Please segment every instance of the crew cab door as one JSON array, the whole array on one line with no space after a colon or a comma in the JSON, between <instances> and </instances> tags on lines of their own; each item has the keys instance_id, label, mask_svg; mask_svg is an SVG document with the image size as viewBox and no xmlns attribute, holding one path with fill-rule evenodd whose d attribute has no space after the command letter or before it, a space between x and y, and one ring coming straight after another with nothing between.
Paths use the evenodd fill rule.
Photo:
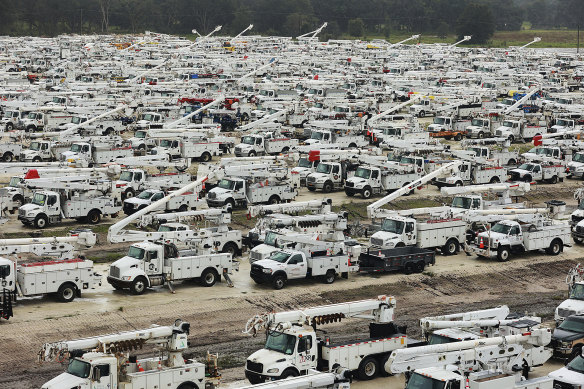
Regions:
<instances>
[{"instance_id":1,"label":"crew cab door","mask_svg":"<svg viewBox=\"0 0 584 389\"><path fill-rule=\"evenodd\" d=\"M404 233L403 240L405 245L407 246L412 245L416 243L417 236L415 223L413 222L406 222L404 229Z\"/></svg>"},{"instance_id":2,"label":"crew cab door","mask_svg":"<svg viewBox=\"0 0 584 389\"><path fill-rule=\"evenodd\" d=\"M299 338L297 344L297 351L295 361L296 366L301 373L304 374L306 370L316 367L316 353L315 340L312 335L306 335Z\"/></svg>"},{"instance_id":3,"label":"crew cab door","mask_svg":"<svg viewBox=\"0 0 584 389\"><path fill-rule=\"evenodd\" d=\"M61 211L59 199L57 195L48 195L47 200L47 213L51 216L61 215Z\"/></svg>"},{"instance_id":4,"label":"crew cab door","mask_svg":"<svg viewBox=\"0 0 584 389\"><path fill-rule=\"evenodd\" d=\"M157 250L150 250L145 253L144 264L144 270L146 274L151 275L160 274L162 270L162 259Z\"/></svg>"},{"instance_id":5,"label":"crew cab door","mask_svg":"<svg viewBox=\"0 0 584 389\"><path fill-rule=\"evenodd\" d=\"M293 254L286 264L286 271L288 279L292 279L305 278L307 273L307 265L304 256L301 254Z\"/></svg>"},{"instance_id":6,"label":"crew cab door","mask_svg":"<svg viewBox=\"0 0 584 389\"><path fill-rule=\"evenodd\" d=\"M520 226L516 225L514 225L510 230L508 235L510 244L512 246L522 245L523 243L523 237L522 232Z\"/></svg>"},{"instance_id":7,"label":"crew cab door","mask_svg":"<svg viewBox=\"0 0 584 389\"><path fill-rule=\"evenodd\" d=\"M379 170L377 169L373 169L371 173L370 186L374 187L373 188L377 187L381 187L381 175Z\"/></svg>"},{"instance_id":8,"label":"crew cab door","mask_svg":"<svg viewBox=\"0 0 584 389\"><path fill-rule=\"evenodd\" d=\"M532 179L535 180L542 180L543 178L543 171L541 165L536 165L533 170L532 173L533 174Z\"/></svg>"}]
</instances>

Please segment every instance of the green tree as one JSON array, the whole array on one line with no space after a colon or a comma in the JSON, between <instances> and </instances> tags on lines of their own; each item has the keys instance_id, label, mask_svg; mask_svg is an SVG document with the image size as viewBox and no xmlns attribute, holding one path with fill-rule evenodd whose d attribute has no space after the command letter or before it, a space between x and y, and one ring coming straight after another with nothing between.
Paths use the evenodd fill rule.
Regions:
<instances>
[{"instance_id":1,"label":"green tree","mask_svg":"<svg viewBox=\"0 0 584 389\"><path fill-rule=\"evenodd\" d=\"M457 22L457 33L460 40L466 35L472 35L472 42L478 44L484 44L491 38L495 30L495 22L490 7L486 5L475 3L469 3L464 9L460 15Z\"/></svg>"},{"instance_id":2,"label":"green tree","mask_svg":"<svg viewBox=\"0 0 584 389\"><path fill-rule=\"evenodd\" d=\"M442 39L446 38L450 30L450 27L446 22L442 21L438 26L436 30L436 33L438 37Z\"/></svg>"},{"instance_id":3,"label":"green tree","mask_svg":"<svg viewBox=\"0 0 584 389\"><path fill-rule=\"evenodd\" d=\"M348 25L348 34L354 37L358 37L363 36L363 35L365 31L365 26L364 21L360 18L355 18L357 19L353 19L349 20Z\"/></svg>"}]
</instances>

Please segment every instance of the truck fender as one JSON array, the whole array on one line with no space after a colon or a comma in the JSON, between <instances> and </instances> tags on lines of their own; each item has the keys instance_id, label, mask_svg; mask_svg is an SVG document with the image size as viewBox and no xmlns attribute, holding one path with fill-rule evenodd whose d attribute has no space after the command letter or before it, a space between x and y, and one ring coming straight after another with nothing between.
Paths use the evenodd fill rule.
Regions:
<instances>
[{"instance_id":1,"label":"truck fender","mask_svg":"<svg viewBox=\"0 0 584 389\"><path fill-rule=\"evenodd\" d=\"M283 276L286 280L287 278L287 274L286 272L282 270L279 270L275 272L272 275L273 279L274 278L277 276Z\"/></svg>"},{"instance_id":2,"label":"truck fender","mask_svg":"<svg viewBox=\"0 0 584 389\"><path fill-rule=\"evenodd\" d=\"M177 389L199 389L199 386L193 382L191 381L185 381L179 385Z\"/></svg>"},{"instance_id":3,"label":"truck fender","mask_svg":"<svg viewBox=\"0 0 584 389\"><path fill-rule=\"evenodd\" d=\"M147 287L150 287L150 280L149 278L142 269L134 268L130 268L129 271L123 276L129 276L131 277L130 282L133 282L136 278L141 276L145 278L146 279Z\"/></svg>"}]
</instances>

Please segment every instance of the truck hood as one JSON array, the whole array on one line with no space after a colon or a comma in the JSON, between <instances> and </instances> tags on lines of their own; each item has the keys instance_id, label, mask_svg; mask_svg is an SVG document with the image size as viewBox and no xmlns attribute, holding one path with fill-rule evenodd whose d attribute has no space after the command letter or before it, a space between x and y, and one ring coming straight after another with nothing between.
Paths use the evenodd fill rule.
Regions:
<instances>
[{"instance_id":1,"label":"truck hood","mask_svg":"<svg viewBox=\"0 0 584 389\"><path fill-rule=\"evenodd\" d=\"M61 153L61 155L62 157L67 160L71 159L75 159L79 158L79 154L77 152L69 151L65 151Z\"/></svg>"},{"instance_id":2,"label":"truck hood","mask_svg":"<svg viewBox=\"0 0 584 389\"><path fill-rule=\"evenodd\" d=\"M355 187L361 187L367 183L367 180L362 178L353 176L353 177L348 178L346 181L348 183L353 183Z\"/></svg>"},{"instance_id":3,"label":"truck hood","mask_svg":"<svg viewBox=\"0 0 584 389\"><path fill-rule=\"evenodd\" d=\"M576 169L579 168L584 168L584 163L580 162L578 162L572 161L568 163L568 168Z\"/></svg>"},{"instance_id":4,"label":"truck hood","mask_svg":"<svg viewBox=\"0 0 584 389\"><path fill-rule=\"evenodd\" d=\"M310 168L302 167L296 167L292 169L291 172L296 174L300 174L300 176L304 178L309 174L311 169Z\"/></svg>"},{"instance_id":5,"label":"truck hood","mask_svg":"<svg viewBox=\"0 0 584 389\"><path fill-rule=\"evenodd\" d=\"M235 145L235 149L240 150L251 150L253 147L254 146L249 144L243 143L241 143L236 146Z\"/></svg>"},{"instance_id":6,"label":"truck hood","mask_svg":"<svg viewBox=\"0 0 584 389\"><path fill-rule=\"evenodd\" d=\"M483 127L477 126L473 126L471 125L466 127L466 131L473 132L478 132L484 129Z\"/></svg>"},{"instance_id":7,"label":"truck hood","mask_svg":"<svg viewBox=\"0 0 584 389\"><path fill-rule=\"evenodd\" d=\"M136 197L134 197L124 200L124 203L126 203L134 205L136 204L141 205L146 205L150 204L150 201L146 199L140 199Z\"/></svg>"},{"instance_id":8,"label":"truck hood","mask_svg":"<svg viewBox=\"0 0 584 389\"><path fill-rule=\"evenodd\" d=\"M140 264L141 260L132 257L126 256L123 257L115 261L110 265L112 266L116 266L119 270L120 268L120 275L127 275L127 271L131 268L136 267Z\"/></svg>"},{"instance_id":9,"label":"truck hood","mask_svg":"<svg viewBox=\"0 0 584 389\"><path fill-rule=\"evenodd\" d=\"M528 171L523 169L515 168L516 169L512 169L508 172L512 173L516 173L521 177L522 177L526 174L532 174Z\"/></svg>"},{"instance_id":10,"label":"truck hood","mask_svg":"<svg viewBox=\"0 0 584 389\"><path fill-rule=\"evenodd\" d=\"M261 244L257 246L255 246L252 250L253 252L259 254L262 259L259 262L262 262L272 253L279 250L278 248L265 244ZM269 262L273 262L275 261L271 261Z\"/></svg>"},{"instance_id":11,"label":"truck hood","mask_svg":"<svg viewBox=\"0 0 584 389\"><path fill-rule=\"evenodd\" d=\"M577 314L578 313L583 313L584 311L584 300L568 299L564 301L556 308L556 314L560 308L561 309L573 311Z\"/></svg>"},{"instance_id":12,"label":"truck hood","mask_svg":"<svg viewBox=\"0 0 584 389\"><path fill-rule=\"evenodd\" d=\"M572 371L565 367L561 368L548 374L553 379L561 382L579 386L582 385L583 375L575 371Z\"/></svg>"},{"instance_id":13,"label":"truck hood","mask_svg":"<svg viewBox=\"0 0 584 389\"><path fill-rule=\"evenodd\" d=\"M322 143L321 140L317 139L314 139L310 138L305 140L305 144L311 145L315 144L319 144Z\"/></svg>"},{"instance_id":14,"label":"truck hood","mask_svg":"<svg viewBox=\"0 0 584 389\"><path fill-rule=\"evenodd\" d=\"M42 389L61 389L68 388L83 387L86 382L87 384L87 379L82 378L72 375L68 373L63 373L45 383L42 387Z\"/></svg>"},{"instance_id":15,"label":"truck hood","mask_svg":"<svg viewBox=\"0 0 584 389\"><path fill-rule=\"evenodd\" d=\"M261 373L265 373L269 369L277 367L281 365L282 367L278 373L273 375L279 375L282 373L282 369L289 366L292 359L292 355L287 355L276 351L265 349L260 349L249 356L248 359L249 361L262 363L264 366L264 371Z\"/></svg>"},{"instance_id":16,"label":"truck hood","mask_svg":"<svg viewBox=\"0 0 584 389\"><path fill-rule=\"evenodd\" d=\"M501 126L497 128L497 132L498 131L508 132L511 131L511 127Z\"/></svg>"},{"instance_id":17,"label":"truck hood","mask_svg":"<svg viewBox=\"0 0 584 389\"><path fill-rule=\"evenodd\" d=\"M553 330L552 339L555 339L561 341L571 341L584 338L584 333L581 333L569 331L564 330L560 328L557 328Z\"/></svg>"},{"instance_id":18,"label":"truck hood","mask_svg":"<svg viewBox=\"0 0 584 389\"><path fill-rule=\"evenodd\" d=\"M378 239L383 241L383 246L394 247L397 242L401 241L401 236L395 233L384 231L378 231L371 236L371 240Z\"/></svg>"},{"instance_id":19,"label":"truck hood","mask_svg":"<svg viewBox=\"0 0 584 389\"><path fill-rule=\"evenodd\" d=\"M22 149L20 154L23 156L30 156L35 155L39 152L37 151L28 149L24 149L23 151Z\"/></svg>"},{"instance_id":20,"label":"truck hood","mask_svg":"<svg viewBox=\"0 0 584 389\"><path fill-rule=\"evenodd\" d=\"M315 179L315 181L323 181L327 179L328 177L328 175L324 173L318 173L314 172L316 173L311 173L307 176L314 177Z\"/></svg>"},{"instance_id":21,"label":"truck hood","mask_svg":"<svg viewBox=\"0 0 584 389\"><path fill-rule=\"evenodd\" d=\"M434 132L440 131L445 129L444 125L438 124L431 124L428 126L428 130L431 131L436 131Z\"/></svg>"},{"instance_id":22,"label":"truck hood","mask_svg":"<svg viewBox=\"0 0 584 389\"><path fill-rule=\"evenodd\" d=\"M30 204L25 204L20 207L19 209L24 211L27 212L28 212L40 209L40 206L39 206L35 204L29 203Z\"/></svg>"},{"instance_id":23,"label":"truck hood","mask_svg":"<svg viewBox=\"0 0 584 389\"><path fill-rule=\"evenodd\" d=\"M208 194L209 198L225 198L232 194L233 192L232 190L216 187L212 189L211 189ZM210 197L209 194L213 194Z\"/></svg>"},{"instance_id":24,"label":"truck hood","mask_svg":"<svg viewBox=\"0 0 584 389\"><path fill-rule=\"evenodd\" d=\"M267 269L272 269L273 271L280 270L284 270L286 267L286 265L272 260L267 259L263 259L255 262L253 263Z\"/></svg>"}]
</instances>

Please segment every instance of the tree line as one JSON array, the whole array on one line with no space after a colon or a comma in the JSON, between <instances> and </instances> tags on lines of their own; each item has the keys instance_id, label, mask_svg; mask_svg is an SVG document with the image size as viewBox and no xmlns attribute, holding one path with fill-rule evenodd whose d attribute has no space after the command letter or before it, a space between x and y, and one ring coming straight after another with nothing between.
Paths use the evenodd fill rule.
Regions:
<instances>
[{"instance_id":1,"label":"tree line","mask_svg":"<svg viewBox=\"0 0 584 389\"><path fill-rule=\"evenodd\" d=\"M393 33L399 32L446 35L454 33L460 35L473 34L475 43L489 38L494 30L519 30L525 21L530 22L533 28L575 28L584 17L584 8L579 0L81 0L80 0L0 0L0 34L53 36L63 33L138 33L148 30L162 33L189 34L194 28L203 35L218 25L223 25L222 34L236 34L250 24L254 24L253 34L296 36L315 29L326 21L329 25L320 35L322 39L346 37L365 38L379 37L390 38Z\"/></svg>"}]
</instances>

